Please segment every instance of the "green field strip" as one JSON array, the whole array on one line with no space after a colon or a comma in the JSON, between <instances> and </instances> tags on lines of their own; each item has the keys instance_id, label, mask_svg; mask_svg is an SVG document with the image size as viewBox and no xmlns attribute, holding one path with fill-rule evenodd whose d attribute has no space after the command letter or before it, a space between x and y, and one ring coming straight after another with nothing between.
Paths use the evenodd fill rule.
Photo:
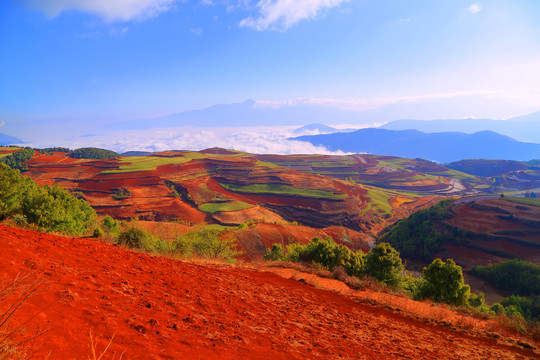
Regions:
<instances>
[{"instance_id":1,"label":"green field strip","mask_svg":"<svg viewBox=\"0 0 540 360\"><path fill-rule=\"evenodd\" d=\"M102 173L121 173L145 171L151 171L162 165L179 164L188 162L194 159L202 159L208 157L204 154L194 152L184 154L184 155L172 157L148 156L140 156L119 158L120 167L116 169L102 171Z\"/></svg>"},{"instance_id":2,"label":"green field strip","mask_svg":"<svg viewBox=\"0 0 540 360\"><path fill-rule=\"evenodd\" d=\"M244 210L253 207L253 205L244 202L236 201L230 202L208 203L200 205L199 208L201 211L212 214L219 212L228 212Z\"/></svg>"},{"instance_id":3,"label":"green field strip","mask_svg":"<svg viewBox=\"0 0 540 360\"><path fill-rule=\"evenodd\" d=\"M339 200L346 198L347 194L335 194L329 191L308 189L295 188L291 186L278 184L253 184L245 186L232 184L220 183L225 189L235 192L243 193L258 194L285 195L292 196L298 196L310 198Z\"/></svg>"},{"instance_id":4,"label":"green field strip","mask_svg":"<svg viewBox=\"0 0 540 360\"><path fill-rule=\"evenodd\" d=\"M510 197L506 196L501 199L508 201L527 205L529 205L539 207L540 207L540 198L528 198L514 197Z\"/></svg>"}]
</instances>

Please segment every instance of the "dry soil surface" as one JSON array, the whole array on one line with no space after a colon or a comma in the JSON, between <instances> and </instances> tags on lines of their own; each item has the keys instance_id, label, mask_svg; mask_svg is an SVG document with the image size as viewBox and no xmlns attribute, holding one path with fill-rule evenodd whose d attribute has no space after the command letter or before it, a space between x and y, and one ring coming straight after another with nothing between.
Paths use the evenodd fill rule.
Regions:
<instances>
[{"instance_id":1,"label":"dry soil surface","mask_svg":"<svg viewBox=\"0 0 540 360\"><path fill-rule=\"evenodd\" d=\"M423 359L494 359L539 358L539 352L492 337L476 336L452 330L442 325L426 323L388 309L359 302L335 292L324 290L268 272L260 272L237 267L193 264L131 251L91 239L67 238L15 229L0 225L0 279L9 279L20 273L31 273L33 278L46 280L46 284L20 309L13 325L38 313L26 326L29 330L36 326L49 329L48 333L38 338L38 343L44 344L34 358L65 359L90 359L90 331L98 338L97 349L102 350L112 338L111 345L103 359L118 359L122 354L122 359Z\"/></svg>"}]
</instances>

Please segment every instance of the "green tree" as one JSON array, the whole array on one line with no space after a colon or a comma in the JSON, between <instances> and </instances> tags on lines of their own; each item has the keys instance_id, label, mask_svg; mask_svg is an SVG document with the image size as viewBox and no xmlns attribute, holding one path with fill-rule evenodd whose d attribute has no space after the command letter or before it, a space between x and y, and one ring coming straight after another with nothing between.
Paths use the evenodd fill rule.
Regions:
<instances>
[{"instance_id":1,"label":"green tree","mask_svg":"<svg viewBox=\"0 0 540 360\"><path fill-rule=\"evenodd\" d=\"M81 159L106 159L118 157L120 155L115 152L109 150L91 147L83 148L74 150L70 155L72 158Z\"/></svg>"},{"instance_id":2,"label":"green tree","mask_svg":"<svg viewBox=\"0 0 540 360\"><path fill-rule=\"evenodd\" d=\"M31 159L35 153L34 149L28 147L19 150L3 158L2 161L10 167L14 169L23 170L27 170L27 166L26 166L25 162Z\"/></svg>"},{"instance_id":3,"label":"green tree","mask_svg":"<svg viewBox=\"0 0 540 360\"><path fill-rule=\"evenodd\" d=\"M189 232L180 236L173 242L173 246L178 254L185 256L194 256L202 258L218 259L227 261L228 262L234 262L236 257L242 253L236 249L236 238L233 236L223 236L221 231L213 229L204 229Z\"/></svg>"},{"instance_id":4,"label":"green tree","mask_svg":"<svg viewBox=\"0 0 540 360\"><path fill-rule=\"evenodd\" d=\"M404 268L399 252L394 249L389 243L379 243L366 255L366 273L378 280L390 286L399 286L401 281Z\"/></svg>"},{"instance_id":5,"label":"green tree","mask_svg":"<svg viewBox=\"0 0 540 360\"><path fill-rule=\"evenodd\" d=\"M341 244L337 244L329 237L322 240L315 238L300 252L300 259L304 261L313 261L321 264L329 270L332 270L340 265L346 271L348 275L360 277L364 272L364 257L362 252L355 253L345 246Z\"/></svg>"},{"instance_id":6,"label":"green tree","mask_svg":"<svg viewBox=\"0 0 540 360\"><path fill-rule=\"evenodd\" d=\"M112 216L106 215L102 221L102 223L101 224L103 229L107 232L114 232L118 230L119 228L119 222L111 217Z\"/></svg>"},{"instance_id":7,"label":"green tree","mask_svg":"<svg viewBox=\"0 0 540 360\"><path fill-rule=\"evenodd\" d=\"M47 186L40 187L29 178L22 177L19 171L0 163L0 219L17 215L23 215L29 223L37 224L41 229L78 235L82 235L88 232L92 226L95 219L95 211L83 200L78 199L65 190L55 186L51 187Z\"/></svg>"},{"instance_id":8,"label":"green tree","mask_svg":"<svg viewBox=\"0 0 540 360\"><path fill-rule=\"evenodd\" d=\"M423 279L419 287L417 296L422 299L426 298L430 298L437 302L442 302L454 305L466 305L470 295L470 287L464 284L464 280L461 267L456 264L451 258L444 262L440 259L435 259L428 267L423 269Z\"/></svg>"},{"instance_id":9,"label":"green tree","mask_svg":"<svg viewBox=\"0 0 540 360\"><path fill-rule=\"evenodd\" d=\"M271 249L267 249L266 253L264 257L267 260L275 261L279 261L283 260L284 256L284 250L282 245L278 243L274 243Z\"/></svg>"},{"instance_id":10,"label":"green tree","mask_svg":"<svg viewBox=\"0 0 540 360\"><path fill-rule=\"evenodd\" d=\"M39 187L30 179L21 177L20 172L17 170L11 168L7 165L0 162L0 219L4 219L13 215L21 210L23 198L27 193L35 193Z\"/></svg>"}]
</instances>

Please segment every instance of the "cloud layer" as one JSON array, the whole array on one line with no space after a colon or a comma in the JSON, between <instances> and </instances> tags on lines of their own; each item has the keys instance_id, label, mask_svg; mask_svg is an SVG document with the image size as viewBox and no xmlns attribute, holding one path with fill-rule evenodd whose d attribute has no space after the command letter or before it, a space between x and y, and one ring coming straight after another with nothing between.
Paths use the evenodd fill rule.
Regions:
<instances>
[{"instance_id":1,"label":"cloud layer","mask_svg":"<svg viewBox=\"0 0 540 360\"><path fill-rule=\"evenodd\" d=\"M259 12L259 16L254 18L250 17L244 19L240 22L240 26L248 27L260 31L271 29L276 30L285 30L302 20L314 18L318 16L325 10L340 5L348 0L260 0L256 6Z\"/></svg>"},{"instance_id":2,"label":"cloud layer","mask_svg":"<svg viewBox=\"0 0 540 360\"><path fill-rule=\"evenodd\" d=\"M109 21L117 20L124 21L130 20L134 18L143 18L156 16L170 9L177 0L23 0L23 2L31 7L42 11L50 17L54 17L67 10L77 10L95 14Z\"/></svg>"},{"instance_id":3,"label":"cloud layer","mask_svg":"<svg viewBox=\"0 0 540 360\"><path fill-rule=\"evenodd\" d=\"M152 152L168 150L200 150L213 147L219 147L259 154L344 154L340 152L331 152L323 147L313 146L311 143L287 140L287 138L302 135L293 133L294 127L264 127L231 128L209 128L187 127L126 131L113 131L97 135L55 140L55 143L49 143L51 139L31 141L31 146L39 147L60 146L65 146L73 149L90 146L109 149L120 153L131 150L138 151L148 151Z\"/></svg>"}]
</instances>

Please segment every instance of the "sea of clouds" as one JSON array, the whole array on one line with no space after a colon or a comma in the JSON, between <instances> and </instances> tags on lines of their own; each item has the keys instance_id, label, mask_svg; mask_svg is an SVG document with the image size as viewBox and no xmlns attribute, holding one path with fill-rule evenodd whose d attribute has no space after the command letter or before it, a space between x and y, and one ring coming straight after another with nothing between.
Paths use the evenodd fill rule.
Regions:
<instances>
[{"instance_id":1,"label":"sea of clouds","mask_svg":"<svg viewBox=\"0 0 540 360\"><path fill-rule=\"evenodd\" d=\"M155 152L167 150L189 150L196 151L214 147L218 147L259 154L345 154L341 152L332 152L321 146L315 146L310 143L288 139L301 135L318 133L313 131L300 134L293 132L299 126L292 126L272 127L268 126L250 127L230 127L214 128L185 126L187 127L165 128L142 130L116 131L73 137L66 139L58 139L55 143L45 142L39 140L33 141L26 145L40 148L52 146L62 146L74 149L84 147L97 147L109 149L120 153L128 151L142 151Z\"/></svg>"}]
</instances>

